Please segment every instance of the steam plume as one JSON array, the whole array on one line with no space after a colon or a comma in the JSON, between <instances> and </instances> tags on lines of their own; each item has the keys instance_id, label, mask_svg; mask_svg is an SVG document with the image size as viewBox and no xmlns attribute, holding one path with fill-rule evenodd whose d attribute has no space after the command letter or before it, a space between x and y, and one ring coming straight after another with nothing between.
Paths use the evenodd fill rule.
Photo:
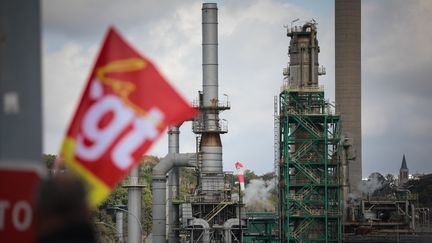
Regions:
<instances>
[{"instance_id":1,"label":"steam plume","mask_svg":"<svg viewBox=\"0 0 432 243\"><path fill-rule=\"evenodd\" d=\"M275 179L267 181L260 179L254 179L246 186L245 195L243 199L245 203L246 207L248 211L275 211L275 206L274 202L272 202L271 198L273 194L272 193L276 187L276 181Z\"/></svg>"}]
</instances>

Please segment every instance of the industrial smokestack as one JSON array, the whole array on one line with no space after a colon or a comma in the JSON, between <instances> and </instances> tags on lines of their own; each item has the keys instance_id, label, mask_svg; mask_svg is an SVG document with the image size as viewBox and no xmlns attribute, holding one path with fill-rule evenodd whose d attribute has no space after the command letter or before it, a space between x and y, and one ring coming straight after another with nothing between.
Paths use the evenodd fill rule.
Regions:
<instances>
[{"instance_id":1,"label":"industrial smokestack","mask_svg":"<svg viewBox=\"0 0 432 243\"><path fill-rule=\"evenodd\" d=\"M203 101L204 107L216 107L218 99L218 26L217 3L204 3L202 9L202 41L203 75Z\"/></svg>"},{"instance_id":2,"label":"industrial smokestack","mask_svg":"<svg viewBox=\"0 0 432 243\"><path fill-rule=\"evenodd\" d=\"M222 146L220 138L221 128L219 125L219 111L227 108L221 107L218 101L218 32L217 30L218 26L217 4L213 3L204 3L202 9L202 42L203 64L203 93L202 104L200 108L203 118L202 122L204 125L203 130L198 132L202 134L200 146L200 150L202 153L201 182L200 189L207 199L213 200L217 194L223 193L223 182L222 151Z\"/></svg>"},{"instance_id":3,"label":"industrial smokestack","mask_svg":"<svg viewBox=\"0 0 432 243\"><path fill-rule=\"evenodd\" d=\"M359 194L358 187L361 181L362 173L362 162L361 157L362 153L361 136L361 0L335 0L335 82L336 90L335 94L336 106L336 111L340 113L343 124L342 128L344 136L352 139L353 144L356 156L348 165L349 171L349 180L350 190L352 193ZM348 195L344 195L346 201Z\"/></svg>"}]
</instances>

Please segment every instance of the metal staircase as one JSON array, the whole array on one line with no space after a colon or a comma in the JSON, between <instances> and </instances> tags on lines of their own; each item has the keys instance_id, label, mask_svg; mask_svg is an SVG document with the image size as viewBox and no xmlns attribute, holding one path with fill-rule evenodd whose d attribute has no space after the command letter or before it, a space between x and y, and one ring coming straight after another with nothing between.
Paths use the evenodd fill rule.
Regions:
<instances>
[{"instance_id":1,"label":"metal staircase","mask_svg":"<svg viewBox=\"0 0 432 243\"><path fill-rule=\"evenodd\" d=\"M294 108L290 107L288 111L297 121L300 124L310 133L317 138L321 138L322 136L322 135L318 128L313 125L310 121L304 118L302 114L298 113Z\"/></svg>"},{"instance_id":2,"label":"metal staircase","mask_svg":"<svg viewBox=\"0 0 432 243\"><path fill-rule=\"evenodd\" d=\"M291 161L293 161L297 162L312 146L312 142L308 142L306 143L302 143L302 144L299 149L295 151L295 152L291 154Z\"/></svg>"},{"instance_id":3,"label":"metal staircase","mask_svg":"<svg viewBox=\"0 0 432 243\"><path fill-rule=\"evenodd\" d=\"M340 134L340 116L326 113L326 104L323 91L285 90L280 94L280 112L279 116L280 140L280 155L281 161L280 174L281 182L285 184L280 187L281 203L280 236L282 242L342 242L341 233L341 219L339 214L331 211L340 207L341 198L339 180L340 172L340 162L341 150L339 146ZM329 184L329 180L335 180L335 183Z\"/></svg>"},{"instance_id":4,"label":"metal staircase","mask_svg":"<svg viewBox=\"0 0 432 243\"><path fill-rule=\"evenodd\" d=\"M229 205L235 204L233 203L235 202L231 201L224 200L214 208L213 209L213 210L208 213L204 218L207 222L209 222L226 207Z\"/></svg>"},{"instance_id":5,"label":"metal staircase","mask_svg":"<svg viewBox=\"0 0 432 243\"><path fill-rule=\"evenodd\" d=\"M320 184L321 180L321 178L315 174L315 172L311 169L310 169L303 164L301 163L293 162L294 166L299 170L309 179L314 183L316 184Z\"/></svg>"},{"instance_id":6,"label":"metal staircase","mask_svg":"<svg viewBox=\"0 0 432 243\"><path fill-rule=\"evenodd\" d=\"M304 220L301 225L296 228L296 230L292 233L292 237L298 241L299 242L303 242L305 241L301 238L301 234L311 225L313 221L311 220Z\"/></svg>"}]
</instances>

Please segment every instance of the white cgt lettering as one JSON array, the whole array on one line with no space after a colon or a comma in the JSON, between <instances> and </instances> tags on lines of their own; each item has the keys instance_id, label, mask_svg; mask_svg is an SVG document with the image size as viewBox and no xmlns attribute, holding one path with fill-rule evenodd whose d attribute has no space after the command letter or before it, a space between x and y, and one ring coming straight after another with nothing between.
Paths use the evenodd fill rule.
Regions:
<instances>
[{"instance_id":1,"label":"white cgt lettering","mask_svg":"<svg viewBox=\"0 0 432 243\"><path fill-rule=\"evenodd\" d=\"M131 154L143 143L147 140L151 140L155 139L158 133L157 130L152 121L159 121L163 119L163 115L158 109L154 108L149 112L149 117L144 118L142 117L136 117L133 122L134 129L129 132L125 138L121 140L119 144L115 148L112 155L115 162L115 165L121 169L125 169L131 165L133 161Z\"/></svg>"},{"instance_id":2,"label":"white cgt lettering","mask_svg":"<svg viewBox=\"0 0 432 243\"><path fill-rule=\"evenodd\" d=\"M79 134L77 138L77 145L76 152L78 156L86 160L93 161L101 157L116 138L127 125L133 117L133 112L126 106L115 96L111 95L107 95L92 105L85 115L82 124L82 130L83 134ZM100 120L108 113L112 113L113 116L110 122L103 127L99 127ZM84 137L93 143L87 146L84 142Z\"/></svg>"},{"instance_id":3,"label":"white cgt lettering","mask_svg":"<svg viewBox=\"0 0 432 243\"><path fill-rule=\"evenodd\" d=\"M155 125L164 118L164 114L157 108L152 108L149 112L149 117L139 117L135 115L132 109L125 105L117 96L111 95L102 96L103 90L98 80L94 80L90 92L90 98L98 100L89 108L82 121L82 133L78 134L76 152L79 157L89 161L94 161L98 159L107 152L108 149L127 126L132 125L132 130L126 134L124 136L113 149L111 156L115 166L123 170L129 167L133 162L132 153L142 144L147 140L153 140L158 136L158 131ZM102 119L109 113L113 116L108 123L101 127L100 124ZM91 142L86 145L85 141Z\"/></svg>"}]
</instances>

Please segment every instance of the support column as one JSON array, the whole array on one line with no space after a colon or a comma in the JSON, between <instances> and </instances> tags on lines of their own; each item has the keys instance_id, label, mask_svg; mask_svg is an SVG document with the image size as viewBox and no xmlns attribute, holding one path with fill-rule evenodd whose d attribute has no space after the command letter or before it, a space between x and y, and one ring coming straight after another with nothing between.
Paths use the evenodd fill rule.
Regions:
<instances>
[{"instance_id":1,"label":"support column","mask_svg":"<svg viewBox=\"0 0 432 243\"><path fill-rule=\"evenodd\" d=\"M119 210L116 210L116 226L117 242L122 243L124 242L123 235L123 212Z\"/></svg>"},{"instance_id":2,"label":"support column","mask_svg":"<svg viewBox=\"0 0 432 243\"><path fill-rule=\"evenodd\" d=\"M34 163L41 164L42 146L42 115L41 92L41 53L40 2L37 0L32 1L18 0L2 0L0 3L0 161L8 160L21 161L39 161Z\"/></svg>"},{"instance_id":3,"label":"support column","mask_svg":"<svg viewBox=\"0 0 432 243\"><path fill-rule=\"evenodd\" d=\"M128 213L129 211L128 220L128 243L140 243L142 240L142 231L140 222L141 218L141 201L142 185L139 185L139 165L131 170L128 188Z\"/></svg>"},{"instance_id":4,"label":"support column","mask_svg":"<svg viewBox=\"0 0 432 243\"><path fill-rule=\"evenodd\" d=\"M168 219L168 225L167 229L168 237L168 243L178 243L179 241L178 231L174 230L179 227L178 223L179 217L179 209L178 205L173 205L173 199L178 198L179 196L179 178L180 176L178 167L173 167L170 171L168 175L168 201L167 205ZM179 126L174 126L169 129L168 134L168 153L170 154L179 153Z\"/></svg>"}]
</instances>

